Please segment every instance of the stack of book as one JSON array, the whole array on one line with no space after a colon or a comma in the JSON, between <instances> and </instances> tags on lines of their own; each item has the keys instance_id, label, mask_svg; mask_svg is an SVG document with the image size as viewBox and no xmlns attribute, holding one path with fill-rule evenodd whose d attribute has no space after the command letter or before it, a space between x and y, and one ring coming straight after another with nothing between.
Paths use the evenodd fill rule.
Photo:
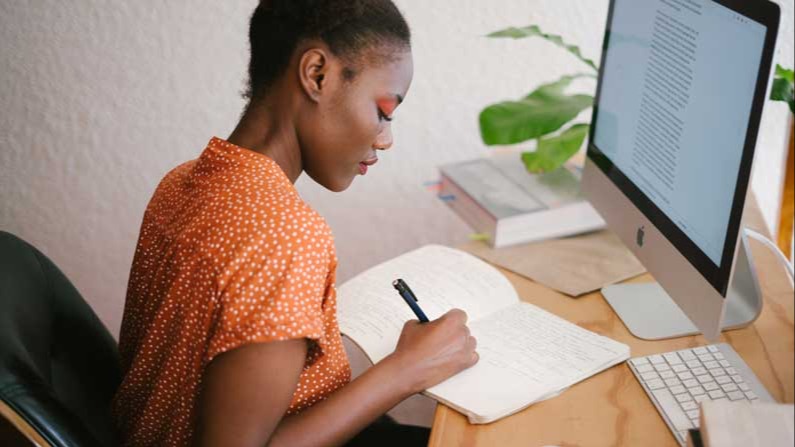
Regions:
<instances>
[{"instance_id":1,"label":"stack of book","mask_svg":"<svg viewBox=\"0 0 795 447\"><path fill-rule=\"evenodd\" d=\"M525 168L518 153L502 154L441 166L440 171L441 181L439 196L478 233L484 235L492 247L497 248L505 246L573 235L598 230L605 227L605 222L581 194L579 189L581 170L571 163L553 172L538 174L529 173Z\"/></svg>"}]
</instances>

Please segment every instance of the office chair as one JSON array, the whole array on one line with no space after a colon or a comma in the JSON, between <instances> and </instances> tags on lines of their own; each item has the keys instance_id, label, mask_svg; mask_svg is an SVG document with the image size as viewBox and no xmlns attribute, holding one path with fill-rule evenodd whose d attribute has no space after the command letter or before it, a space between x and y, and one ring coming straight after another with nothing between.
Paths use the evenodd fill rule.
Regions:
<instances>
[{"instance_id":1,"label":"office chair","mask_svg":"<svg viewBox=\"0 0 795 447\"><path fill-rule=\"evenodd\" d=\"M120 367L116 342L68 279L49 259L31 245L8 233L0 231L0 412L33 442L43 440L51 446L114 446L119 445L110 414L110 402L121 380Z\"/></svg>"}]
</instances>

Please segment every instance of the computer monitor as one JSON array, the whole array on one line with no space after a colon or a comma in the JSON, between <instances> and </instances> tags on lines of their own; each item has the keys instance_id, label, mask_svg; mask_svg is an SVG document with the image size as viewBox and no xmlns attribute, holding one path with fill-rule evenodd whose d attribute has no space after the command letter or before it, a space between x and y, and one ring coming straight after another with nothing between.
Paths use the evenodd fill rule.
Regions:
<instances>
[{"instance_id":1,"label":"computer monitor","mask_svg":"<svg viewBox=\"0 0 795 447\"><path fill-rule=\"evenodd\" d=\"M766 0L611 0L582 184L583 192L608 224L656 279L658 285L615 287L602 291L632 332L645 338L663 338L701 331L710 341L717 338L722 327L747 324L757 316L761 305L741 233L741 223L763 105L766 101L780 14L778 6ZM725 312L734 315L730 325L722 321ZM736 260L744 265L733 268Z\"/></svg>"}]
</instances>

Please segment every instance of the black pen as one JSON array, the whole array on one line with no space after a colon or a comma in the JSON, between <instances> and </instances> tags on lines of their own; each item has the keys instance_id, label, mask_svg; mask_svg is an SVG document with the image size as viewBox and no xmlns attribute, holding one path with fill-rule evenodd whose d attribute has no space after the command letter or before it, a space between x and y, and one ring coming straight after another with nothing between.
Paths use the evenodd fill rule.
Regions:
<instances>
[{"instance_id":1,"label":"black pen","mask_svg":"<svg viewBox=\"0 0 795 447\"><path fill-rule=\"evenodd\" d=\"M429 322L429 320L425 314L417 304L418 300L407 284L402 279L393 280L393 286L399 293L415 314L421 323Z\"/></svg>"}]
</instances>

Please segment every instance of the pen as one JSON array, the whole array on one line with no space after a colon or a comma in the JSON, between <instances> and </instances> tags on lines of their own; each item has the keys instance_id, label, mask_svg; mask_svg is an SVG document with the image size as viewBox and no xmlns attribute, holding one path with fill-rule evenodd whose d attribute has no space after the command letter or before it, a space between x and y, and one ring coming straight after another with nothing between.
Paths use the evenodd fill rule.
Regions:
<instances>
[{"instance_id":1,"label":"pen","mask_svg":"<svg viewBox=\"0 0 795 447\"><path fill-rule=\"evenodd\" d=\"M407 284L402 279L393 280L393 286L413 311L421 323L427 323L429 320L417 303L418 300Z\"/></svg>"}]
</instances>

